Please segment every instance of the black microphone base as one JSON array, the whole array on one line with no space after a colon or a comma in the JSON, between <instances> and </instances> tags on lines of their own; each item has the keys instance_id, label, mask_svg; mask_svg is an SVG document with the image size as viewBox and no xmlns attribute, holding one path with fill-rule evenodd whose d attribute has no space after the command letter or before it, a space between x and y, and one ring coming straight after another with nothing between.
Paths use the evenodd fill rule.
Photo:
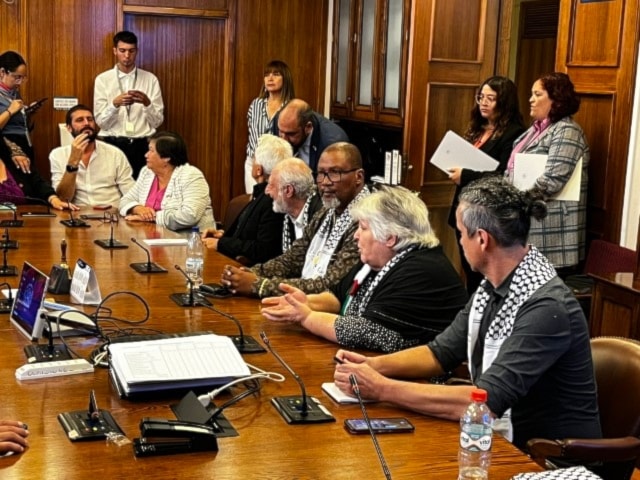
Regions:
<instances>
[{"instance_id":1,"label":"black microphone base","mask_svg":"<svg viewBox=\"0 0 640 480\"><path fill-rule=\"evenodd\" d=\"M24 350L28 363L32 363L47 362L73 359L65 345L55 345L51 346L42 344L41 345L35 344L37 345L29 345L24 348Z\"/></svg>"},{"instance_id":2,"label":"black microphone base","mask_svg":"<svg viewBox=\"0 0 640 480\"><path fill-rule=\"evenodd\" d=\"M288 424L307 424L335 422L335 419L330 413L315 397L307 396L307 403L306 416L302 413L303 396L284 396L282 397L276 397L272 398L272 403Z\"/></svg>"},{"instance_id":3,"label":"black microphone base","mask_svg":"<svg viewBox=\"0 0 640 480\"><path fill-rule=\"evenodd\" d=\"M160 266L152 262L152 263L143 262L141 263L131 263L130 266L137 272L142 274L161 273L167 273L167 270Z\"/></svg>"},{"instance_id":4,"label":"black microphone base","mask_svg":"<svg viewBox=\"0 0 640 480\"><path fill-rule=\"evenodd\" d=\"M243 337L237 336L229 336L240 353L259 353L267 351L254 338L250 336L244 335Z\"/></svg>"},{"instance_id":5,"label":"black microphone base","mask_svg":"<svg viewBox=\"0 0 640 480\"><path fill-rule=\"evenodd\" d=\"M193 295L186 293L175 293L170 295L170 297L178 306L187 307L194 307L204 305L210 306L211 304L204 296L198 293L194 292Z\"/></svg>"},{"instance_id":6,"label":"black microphone base","mask_svg":"<svg viewBox=\"0 0 640 480\"><path fill-rule=\"evenodd\" d=\"M61 220L60 223L70 228L89 228L90 226L88 223L82 220L76 219L72 220L68 219L70 220Z\"/></svg>"},{"instance_id":7,"label":"black microphone base","mask_svg":"<svg viewBox=\"0 0 640 480\"><path fill-rule=\"evenodd\" d=\"M18 242L15 240L6 240L0 242L0 250L13 249L18 249Z\"/></svg>"},{"instance_id":8,"label":"black microphone base","mask_svg":"<svg viewBox=\"0 0 640 480\"><path fill-rule=\"evenodd\" d=\"M17 276L17 267L15 266L10 265L6 265L4 266L0 266L0 276Z\"/></svg>"},{"instance_id":9,"label":"black microphone base","mask_svg":"<svg viewBox=\"0 0 640 480\"><path fill-rule=\"evenodd\" d=\"M99 239L94 241L94 243L101 247L105 249L124 249L128 248L128 245L114 239Z\"/></svg>"},{"instance_id":10,"label":"black microphone base","mask_svg":"<svg viewBox=\"0 0 640 480\"><path fill-rule=\"evenodd\" d=\"M20 215L23 217L56 217L57 215L53 213L47 212L22 212Z\"/></svg>"},{"instance_id":11,"label":"black microphone base","mask_svg":"<svg viewBox=\"0 0 640 480\"><path fill-rule=\"evenodd\" d=\"M3 299L1 300L0 301L0 314L10 313L12 308L13 302L14 301L10 301L7 299Z\"/></svg>"},{"instance_id":12,"label":"black microphone base","mask_svg":"<svg viewBox=\"0 0 640 480\"><path fill-rule=\"evenodd\" d=\"M24 222L21 220L3 220L1 221L0 222L0 226L1 228L5 228L10 227L8 228L18 227L22 227Z\"/></svg>"}]
</instances>

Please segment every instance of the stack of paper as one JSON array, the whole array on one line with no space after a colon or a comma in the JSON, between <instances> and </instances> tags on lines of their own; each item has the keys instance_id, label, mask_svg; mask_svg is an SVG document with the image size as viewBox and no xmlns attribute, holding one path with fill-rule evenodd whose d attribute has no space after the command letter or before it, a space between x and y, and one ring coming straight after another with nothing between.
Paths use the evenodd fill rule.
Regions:
<instances>
[{"instance_id":1,"label":"stack of paper","mask_svg":"<svg viewBox=\"0 0 640 480\"><path fill-rule=\"evenodd\" d=\"M249 370L231 339L227 337L210 334L203 335L134 342L114 343L109 346L111 369L111 375L122 396L146 392L203 387L224 384L232 379L250 375Z\"/></svg>"}]
</instances>

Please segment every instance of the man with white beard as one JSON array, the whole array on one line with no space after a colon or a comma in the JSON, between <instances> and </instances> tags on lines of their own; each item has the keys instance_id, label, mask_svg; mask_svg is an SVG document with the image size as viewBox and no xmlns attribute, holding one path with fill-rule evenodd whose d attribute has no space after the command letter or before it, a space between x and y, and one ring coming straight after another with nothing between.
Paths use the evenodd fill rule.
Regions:
<instances>
[{"instance_id":1,"label":"man with white beard","mask_svg":"<svg viewBox=\"0 0 640 480\"><path fill-rule=\"evenodd\" d=\"M325 149L319 160L316 180L323 207L314 216L304 231L303 236L292 244L291 248L280 256L265 263L256 265L250 269L225 266L222 275L222 284L228 288L235 294L259 297L272 296L282 294L279 288L280 283L286 283L302 290L306 293L318 293L327 289L339 281L355 264L359 258L359 251L353 236L357 227L350 214L350 206L370 193L366 185L361 157L357 147L346 142L339 142L331 145Z\"/></svg>"}]
</instances>

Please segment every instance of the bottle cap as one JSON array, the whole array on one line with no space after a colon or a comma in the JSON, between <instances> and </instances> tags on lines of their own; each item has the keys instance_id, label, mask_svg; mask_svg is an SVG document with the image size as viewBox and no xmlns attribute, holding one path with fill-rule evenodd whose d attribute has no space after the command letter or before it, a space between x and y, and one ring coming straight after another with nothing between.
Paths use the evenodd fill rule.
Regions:
<instances>
[{"instance_id":1,"label":"bottle cap","mask_svg":"<svg viewBox=\"0 0 640 480\"><path fill-rule=\"evenodd\" d=\"M199 232L199 227L197 226L193 226L192 228L192 232Z\"/></svg>"},{"instance_id":2,"label":"bottle cap","mask_svg":"<svg viewBox=\"0 0 640 480\"><path fill-rule=\"evenodd\" d=\"M471 400L475 402L486 402L487 398L487 394L486 390L480 389L473 389L471 393Z\"/></svg>"}]
</instances>

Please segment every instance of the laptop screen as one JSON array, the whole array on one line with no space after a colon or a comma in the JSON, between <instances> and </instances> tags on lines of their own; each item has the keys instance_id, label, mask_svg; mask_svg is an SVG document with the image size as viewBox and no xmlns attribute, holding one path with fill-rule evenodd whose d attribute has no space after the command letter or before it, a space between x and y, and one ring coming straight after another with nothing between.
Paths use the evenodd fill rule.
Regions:
<instances>
[{"instance_id":1,"label":"laptop screen","mask_svg":"<svg viewBox=\"0 0 640 480\"><path fill-rule=\"evenodd\" d=\"M27 262L24 262L17 293L15 297L11 314L11 323L15 325L25 336L31 340L36 340L41 338L44 321L38 314L43 305L49 281L49 277Z\"/></svg>"}]
</instances>

